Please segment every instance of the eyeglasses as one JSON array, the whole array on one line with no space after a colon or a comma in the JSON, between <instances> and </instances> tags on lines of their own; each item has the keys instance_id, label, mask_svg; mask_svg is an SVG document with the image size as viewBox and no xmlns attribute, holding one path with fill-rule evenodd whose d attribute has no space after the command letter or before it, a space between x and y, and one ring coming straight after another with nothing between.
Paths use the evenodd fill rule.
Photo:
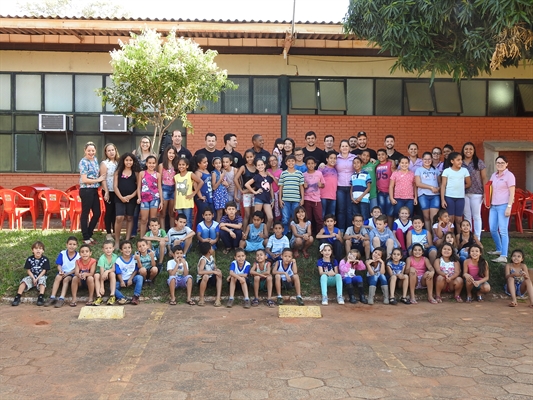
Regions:
<instances>
[{"instance_id":1,"label":"eyeglasses","mask_svg":"<svg viewBox=\"0 0 533 400\"><path fill-rule=\"evenodd\" d=\"M432 161L432 159L430 158L424 158L423 161Z\"/></svg>"},{"instance_id":2,"label":"eyeglasses","mask_svg":"<svg viewBox=\"0 0 533 400\"><path fill-rule=\"evenodd\" d=\"M295 156L298 157L305 155L302 153L295 153Z\"/></svg>"},{"instance_id":3,"label":"eyeglasses","mask_svg":"<svg viewBox=\"0 0 533 400\"><path fill-rule=\"evenodd\" d=\"M504 165L507 163L503 162L496 162L497 165Z\"/></svg>"},{"instance_id":4,"label":"eyeglasses","mask_svg":"<svg viewBox=\"0 0 533 400\"><path fill-rule=\"evenodd\" d=\"M432 154L436 155L440 155L443 153L439 152L434 152Z\"/></svg>"}]
</instances>

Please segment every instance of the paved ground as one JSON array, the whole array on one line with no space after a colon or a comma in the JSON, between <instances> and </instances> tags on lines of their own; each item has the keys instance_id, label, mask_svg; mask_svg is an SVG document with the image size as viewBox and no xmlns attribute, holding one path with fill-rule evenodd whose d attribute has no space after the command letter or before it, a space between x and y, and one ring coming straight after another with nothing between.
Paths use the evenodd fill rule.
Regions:
<instances>
[{"instance_id":1,"label":"paved ground","mask_svg":"<svg viewBox=\"0 0 533 400\"><path fill-rule=\"evenodd\" d=\"M533 310L522 303L515 309L507 308L507 300L470 304L448 303L388 306L334 305L322 307L323 319L279 319L275 308L262 307L246 310L237 305L234 309L143 303L139 306L126 306L126 318L122 320L90 321L77 319L80 308L49 309L27 304L16 307L0 304L0 399L9 399L246 399L355 398L376 399L451 398L474 399L531 399L533 395Z\"/></svg>"}]
</instances>

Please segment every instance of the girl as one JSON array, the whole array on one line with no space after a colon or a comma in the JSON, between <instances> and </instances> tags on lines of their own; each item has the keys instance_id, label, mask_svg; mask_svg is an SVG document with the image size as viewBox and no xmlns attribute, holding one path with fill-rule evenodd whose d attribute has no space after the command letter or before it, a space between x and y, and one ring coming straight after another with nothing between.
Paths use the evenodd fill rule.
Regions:
<instances>
[{"instance_id":1,"label":"girl","mask_svg":"<svg viewBox=\"0 0 533 400\"><path fill-rule=\"evenodd\" d=\"M418 168L422 166L423 162L418 156L418 145L415 143L411 143L408 145L409 163L409 168L408 166L409 171L413 172L414 173Z\"/></svg>"},{"instance_id":2,"label":"girl","mask_svg":"<svg viewBox=\"0 0 533 400\"><path fill-rule=\"evenodd\" d=\"M299 257L299 250L301 250L305 258L309 258L309 254L307 250L310 248L314 240L312 234L312 229L311 222L307 218L305 207L299 206L295 210L293 218L290 224L292 235L290 242L291 247L294 251L294 258Z\"/></svg>"},{"instance_id":3,"label":"girl","mask_svg":"<svg viewBox=\"0 0 533 400\"><path fill-rule=\"evenodd\" d=\"M517 295L521 297L527 292L530 304L529 307L533 308L533 288L527 267L524 263L524 254L522 250L517 249L512 252L511 257L512 263L506 265L505 270L505 277L507 280L507 284L503 287L506 293L511 296L511 302L508 307L517 307Z\"/></svg>"},{"instance_id":4,"label":"girl","mask_svg":"<svg viewBox=\"0 0 533 400\"><path fill-rule=\"evenodd\" d=\"M212 191L212 179L211 174L208 169L208 157L203 153L199 153L194 158L193 167L194 173L203 183L200 188L195 197L196 211L196 225L202 221L205 208L208 206L214 209Z\"/></svg>"},{"instance_id":5,"label":"girl","mask_svg":"<svg viewBox=\"0 0 533 400\"><path fill-rule=\"evenodd\" d=\"M412 221L409 219L410 215L408 207L400 207L399 214L399 218L394 221L392 230L396 237L405 255L407 254L406 238L408 231L413 229Z\"/></svg>"},{"instance_id":6,"label":"girl","mask_svg":"<svg viewBox=\"0 0 533 400\"><path fill-rule=\"evenodd\" d=\"M331 245L325 243L320 245L319 250L323 257L317 261L318 273L319 271L322 297L322 305L328 305L327 287L336 285L337 295L337 302L341 305L345 303L342 294L342 279L340 274L339 274L337 261L332 257L333 249Z\"/></svg>"},{"instance_id":7,"label":"girl","mask_svg":"<svg viewBox=\"0 0 533 400\"><path fill-rule=\"evenodd\" d=\"M389 190L389 196L391 204L394 206L394 216L398 216L400 208L406 206L409 210L409 214L412 215L414 207L418 202L414 173L409 170L409 159L406 157L401 157L399 163L399 169L393 172L390 179Z\"/></svg>"},{"instance_id":8,"label":"girl","mask_svg":"<svg viewBox=\"0 0 533 400\"><path fill-rule=\"evenodd\" d=\"M442 153L442 149L439 147L434 147L431 154L432 154L432 166L440 172L438 173L442 173L444 165L444 164L445 163L440 160Z\"/></svg>"},{"instance_id":9,"label":"girl","mask_svg":"<svg viewBox=\"0 0 533 400\"><path fill-rule=\"evenodd\" d=\"M264 213L260 211L255 211L252 218L252 224L247 225L247 230L243 233L241 241L239 247L245 249L245 251L250 252L260 250L264 250L268 239L268 232L265 225L264 220Z\"/></svg>"},{"instance_id":10,"label":"girl","mask_svg":"<svg viewBox=\"0 0 533 400\"><path fill-rule=\"evenodd\" d=\"M109 143L104 146L103 160L100 165L100 174L106 177L102 182L102 190L105 203L105 212L104 216L107 235L106 236L106 240L113 240L112 230L114 229L116 215L115 206L115 196L113 180L114 180L114 174L117 168L119 157L118 149L113 143Z\"/></svg>"},{"instance_id":11,"label":"girl","mask_svg":"<svg viewBox=\"0 0 533 400\"><path fill-rule=\"evenodd\" d=\"M214 157L212 162L214 169L211 174L211 180L213 192L213 198L214 208L216 211L216 221L219 222L223 214L223 211L228 200L228 189L229 185L226 179L226 170L222 168L222 159L218 157Z\"/></svg>"},{"instance_id":12,"label":"girl","mask_svg":"<svg viewBox=\"0 0 533 400\"><path fill-rule=\"evenodd\" d=\"M435 260L434 267L436 276L436 296L434 301L429 301L432 303L442 303L441 293L443 289L446 291L453 291L455 300L459 303L463 302L460 295L463 285L463 280L461 277L461 271L459 262L453 248L450 244L446 243L441 248L437 255L437 260Z\"/></svg>"},{"instance_id":13,"label":"girl","mask_svg":"<svg viewBox=\"0 0 533 400\"><path fill-rule=\"evenodd\" d=\"M326 154L326 165L318 169L321 171L324 178L325 184L320 190L320 195L321 197L323 218L324 220L325 215L332 214L334 215L336 211L336 195L338 180L338 174L336 168L337 155L335 151L332 151Z\"/></svg>"},{"instance_id":14,"label":"girl","mask_svg":"<svg viewBox=\"0 0 533 400\"><path fill-rule=\"evenodd\" d=\"M453 232L454 224L450 220L448 212L444 209L440 209L436 215L433 221L434 222L433 227L433 241L435 246L440 246L444 241L444 237L447 232Z\"/></svg>"},{"instance_id":15,"label":"girl","mask_svg":"<svg viewBox=\"0 0 533 400\"><path fill-rule=\"evenodd\" d=\"M487 182L486 167L483 161L478 158L474 144L472 142L468 142L463 145L462 152L463 165L469 172L471 179L471 186L466 189L464 216L465 220L472 222L473 220L474 234L480 239L482 228L481 207L484 190L484 186Z\"/></svg>"},{"instance_id":16,"label":"girl","mask_svg":"<svg viewBox=\"0 0 533 400\"><path fill-rule=\"evenodd\" d=\"M390 179L392 174L396 169L396 163L392 160L388 159L387 151L384 149L378 149L377 154L379 163L376 167L376 184L377 188L378 204L383 214L387 215L388 219L388 226L391 227L393 223L394 208L390 200Z\"/></svg>"},{"instance_id":17,"label":"girl","mask_svg":"<svg viewBox=\"0 0 533 400\"><path fill-rule=\"evenodd\" d=\"M407 295L409 278L406 272L406 263L402 259L402 252L398 249L394 249L391 254L391 256L387 263L386 268L389 279L390 299L389 303L393 305L397 304L395 297L395 290L397 283L399 287L402 287L402 297L399 299L405 304L410 304L409 300L407 299Z\"/></svg>"},{"instance_id":18,"label":"girl","mask_svg":"<svg viewBox=\"0 0 533 400\"><path fill-rule=\"evenodd\" d=\"M254 178L256 172L256 168L254 162L255 155L254 150L250 149L245 152L244 156L246 164L240 167L234 179L236 189L235 196L236 202L240 202L242 198L242 205L244 209L243 222L243 230L246 230L247 224L248 226L254 203L254 196L249 189L244 186L244 184Z\"/></svg>"},{"instance_id":19,"label":"girl","mask_svg":"<svg viewBox=\"0 0 533 400\"><path fill-rule=\"evenodd\" d=\"M162 158L162 163L158 165L158 172L163 195L162 200L162 207L159 219L161 227L165 228L165 221L167 213L168 213L170 220L170 226L174 227L173 215L175 195L175 182L174 178L178 170L177 165L178 164L177 151L173 145L169 145L164 150Z\"/></svg>"},{"instance_id":20,"label":"girl","mask_svg":"<svg viewBox=\"0 0 533 400\"><path fill-rule=\"evenodd\" d=\"M483 301L481 293L490 293L489 272L488 264L482 256L482 248L474 244L470 248L469 255L470 257L465 261L463 270L464 270L463 276L465 281L467 296L466 300L469 304L472 300L472 293L473 291L477 293L476 300L479 302Z\"/></svg>"},{"instance_id":21,"label":"girl","mask_svg":"<svg viewBox=\"0 0 533 400\"><path fill-rule=\"evenodd\" d=\"M265 215L267 232L269 232L273 222L272 205L272 187L273 179L267 172L265 163L262 159L258 158L254 162L257 172L253 178L245 182L245 186L254 196L254 211L262 211Z\"/></svg>"},{"instance_id":22,"label":"girl","mask_svg":"<svg viewBox=\"0 0 533 400\"><path fill-rule=\"evenodd\" d=\"M410 304L417 304L415 293L415 289L427 289L428 293L428 301L433 304L435 303L433 296L433 285L434 269L427 258L424 255L424 250L421 244L414 244L412 250L412 255L407 258L406 263L406 270L409 274ZM405 303L402 299L401 301Z\"/></svg>"},{"instance_id":23,"label":"girl","mask_svg":"<svg viewBox=\"0 0 533 400\"><path fill-rule=\"evenodd\" d=\"M442 153L444 157L442 169L443 170L450 167L450 161L449 156L454 150L453 146L449 144L445 144L443 147Z\"/></svg>"},{"instance_id":24,"label":"girl","mask_svg":"<svg viewBox=\"0 0 533 400\"><path fill-rule=\"evenodd\" d=\"M225 154L222 158L222 167L225 172L225 177L224 179L227 184L226 188L228 193L227 194L227 201L234 201L235 195L235 186L234 179L237 169L233 165L233 160L230 154Z\"/></svg>"},{"instance_id":25,"label":"girl","mask_svg":"<svg viewBox=\"0 0 533 400\"><path fill-rule=\"evenodd\" d=\"M138 148L131 152L136 156L140 166L141 170L146 170L146 163L148 156L156 154L152 150L152 143L151 139L147 136L143 136L140 140Z\"/></svg>"},{"instance_id":26,"label":"girl","mask_svg":"<svg viewBox=\"0 0 533 400\"><path fill-rule=\"evenodd\" d=\"M364 294L363 281L362 275L363 271L366 271L366 267L361 258L361 253L356 249L351 249L347 255L340 263L339 269L343 282L347 288L349 296L349 302L356 305L357 301L354 292L354 284L358 287L360 303L367 304L368 302Z\"/></svg>"},{"instance_id":27,"label":"girl","mask_svg":"<svg viewBox=\"0 0 533 400\"><path fill-rule=\"evenodd\" d=\"M250 272L251 277L253 277L254 298L252 301L252 306L259 306L259 289L266 287L267 295L266 303L268 307L274 307L275 303L271 298L272 296L273 280L271 272L271 263L267 260L265 250L258 250L256 253L256 258Z\"/></svg>"},{"instance_id":28,"label":"girl","mask_svg":"<svg viewBox=\"0 0 533 400\"><path fill-rule=\"evenodd\" d=\"M305 159L306 161L307 170L304 174L304 207L308 216L313 222L313 232L317 232L321 230L323 226L323 218L322 203L320 193L321 188L325 186L325 181L321 172L316 170L317 161L314 157L310 156Z\"/></svg>"},{"instance_id":29,"label":"girl","mask_svg":"<svg viewBox=\"0 0 533 400\"><path fill-rule=\"evenodd\" d=\"M418 199L424 218L425 226L427 230L431 230L431 223L434 217L437 213L440 207L440 191L441 179L439 170L432 164L432 154L426 151L423 155L423 165L416 170L415 175L415 185L417 188L417 193Z\"/></svg>"},{"instance_id":30,"label":"girl","mask_svg":"<svg viewBox=\"0 0 533 400\"><path fill-rule=\"evenodd\" d=\"M273 215L276 220L281 220L281 212L279 204L279 188L278 184L280 176L283 171L279 167L281 164L276 156L272 155L269 159L269 163L270 167L267 171L269 175L273 178L272 188L274 201L273 206Z\"/></svg>"},{"instance_id":31,"label":"girl","mask_svg":"<svg viewBox=\"0 0 533 400\"><path fill-rule=\"evenodd\" d=\"M459 253L458 249L457 248L457 244L453 232L447 232L444 237L444 240L443 244L449 244L453 249L455 254L458 255Z\"/></svg>"},{"instance_id":32,"label":"girl","mask_svg":"<svg viewBox=\"0 0 533 400\"><path fill-rule=\"evenodd\" d=\"M431 233L424 228L424 219L420 216L414 216L412 221L413 229L407 232L406 242L409 252L411 252L412 246L417 243L421 244L424 249L424 255L429 258L431 265L433 265L437 255L437 248L432 245Z\"/></svg>"},{"instance_id":33,"label":"girl","mask_svg":"<svg viewBox=\"0 0 533 400\"><path fill-rule=\"evenodd\" d=\"M374 303L374 298L378 281L380 282L384 297L383 304L389 304L389 292L388 283L384 273L386 272L385 263L383 257L385 253L385 249L378 247L374 249L371 255L371 259L366 261L367 271L367 276L369 288L368 304L373 305Z\"/></svg>"},{"instance_id":34,"label":"girl","mask_svg":"<svg viewBox=\"0 0 533 400\"><path fill-rule=\"evenodd\" d=\"M138 251L136 252L134 257L137 264L138 269L138 273L142 276L145 282L150 283L154 280L158 273L158 269L156 263L153 251L149 248L148 243L145 239L140 239L137 243L137 247Z\"/></svg>"},{"instance_id":35,"label":"girl","mask_svg":"<svg viewBox=\"0 0 533 400\"><path fill-rule=\"evenodd\" d=\"M460 227L460 231L456 238L455 244L456 242L459 252L459 254L461 265L467 257L468 259L469 249L473 244L477 244L479 246L483 249L483 247L477 236L471 231L471 223L467 220L462 220Z\"/></svg>"},{"instance_id":36,"label":"girl","mask_svg":"<svg viewBox=\"0 0 533 400\"><path fill-rule=\"evenodd\" d=\"M284 140L283 138L282 138L276 138L274 148L272 152L272 156L276 157L279 166L280 165L281 165L283 161Z\"/></svg>"},{"instance_id":37,"label":"girl","mask_svg":"<svg viewBox=\"0 0 533 400\"><path fill-rule=\"evenodd\" d=\"M462 157L460 153L454 152L449 155L450 167L445 169L442 174L441 195L441 206L447 210L451 220L454 221L455 225L459 226L463 216L465 200L465 189L471 187L471 182L470 175L467 169L462 167Z\"/></svg>"},{"instance_id":38,"label":"girl","mask_svg":"<svg viewBox=\"0 0 533 400\"><path fill-rule=\"evenodd\" d=\"M184 158L180 158L178 162L178 172L174 177L176 191L175 196L175 203L174 203L176 214L183 213L186 217L186 223L189 228L192 228L193 222L194 197L198 194L204 183L197 175L190 171L188 171L189 163L188 159Z\"/></svg>"},{"instance_id":39,"label":"girl","mask_svg":"<svg viewBox=\"0 0 533 400\"><path fill-rule=\"evenodd\" d=\"M120 159L114 175L113 185L115 194L115 201L116 215L114 231L115 233L115 249L118 249L120 241L120 235L124 218L126 218L126 240L130 240L133 226L133 218L137 204L137 184L140 167L137 158L131 153L124 153Z\"/></svg>"},{"instance_id":40,"label":"girl","mask_svg":"<svg viewBox=\"0 0 533 400\"><path fill-rule=\"evenodd\" d=\"M140 221L141 225L140 230L140 237L143 238L146 232L148 220L157 217L157 212L161 210L162 207L161 200L163 198L161 184L160 176L156 169L157 164L155 156L151 155L146 158L146 170L140 172L138 181L137 192L137 203L140 204Z\"/></svg>"},{"instance_id":41,"label":"girl","mask_svg":"<svg viewBox=\"0 0 533 400\"><path fill-rule=\"evenodd\" d=\"M350 215L352 200L351 202L352 194L351 177L354 172L353 162L355 155L350 152L349 142L346 140L341 140L339 150L340 151L337 157L335 167L337 171L338 182L336 199L337 197L336 210L336 220L338 224L338 228L344 233L352 216Z\"/></svg>"},{"instance_id":42,"label":"girl","mask_svg":"<svg viewBox=\"0 0 533 400\"><path fill-rule=\"evenodd\" d=\"M71 307L76 307L77 303L77 292L79 287L88 287L88 301L85 305L90 306L94 305L93 301L94 291L94 276L97 261L91 257L92 253L88 244L81 245L79 250L80 258L76 260L75 267L74 276L71 284L72 300L70 304Z\"/></svg>"}]
</instances>

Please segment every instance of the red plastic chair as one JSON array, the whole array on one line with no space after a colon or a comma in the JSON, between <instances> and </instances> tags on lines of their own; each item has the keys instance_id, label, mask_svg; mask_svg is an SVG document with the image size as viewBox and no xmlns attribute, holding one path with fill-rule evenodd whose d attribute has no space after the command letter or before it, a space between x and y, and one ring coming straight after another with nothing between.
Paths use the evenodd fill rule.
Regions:
<instances>
[{"instance_id":1,"label":"red plastic chair","mask_svg":"<svg viewBox=\"0 0 533 400\"><path fill-rule=\"evenodd\" d=\"M59 214L61 219L63 229L66 229L66 220L68 219L69 203L70 203L68 195L64 192L56 189L51 189L49 190L45 190L39 193L39 198L43 203L43 210L44 214L43 219L42 230L49 229L50 217L54 214Z\"/></svg>"},{"instance_id":2,"label":"red plastic chair","mask_svg":"<svg viewBox=\"0 0 533 400\"><path fill-rule=\"evenodd\" d=\"M525 197L521 190L515 190L515 196L511 211L509 223L514 216L515 219L516 231L523 234L522 219L522 215L525 202Z\"/></svg>"},{"instance_id":3,"label":"red plastic chair","mask_svg":"<svg viewBox=\"0 0 533 400\"><path fill-rule=\"evenodd\" d=\"M29 198L33 198L35 203L36 207L38 207L38 202L37 193L34 187L30 186L17 186L12 189L19 193L23 196ZM23 202L20 204L22 205L25 203Z\"/></svg>"},{"instance_id":4,"label":"red plastic chair","mask_svg":"<svg viewBox=\"0 0 533 400\"><path fill-rule=\"evenodd\" d=\"M68 197L70 201L69 213L70 215L70 231L76 230L80 230L80 219L82 207L81 199L79 195L79 190L73 190L68 193Z\"/></svg>"},{"instance_id":5,"label":"red plastic chair","mask_svg":"<svg viewBox=\"0 0 533 400\"><path fill-rule=\"evenodd\" d=\"M77 184L72 186L67 189L66 189L65 193L67 193L67 194L75 190L79 190L80 186L81 185Z\"/></svg>"},{"instance_id":6,"label":"red plastic chair","mask_svg":"<svg viewBox=\"0 0 533 400\"><path fill-rule=\"evenodd\" d=\"M521 213L521 217L525 220L527 217L527 223L528 229L533 229L533 193L522 189L516 188L515 193L524 197Z\"/></svg>"},{"instance_id":7,"label":"red plastic chair","mask_svg":"<svg viewBox=\"0 0 533 400\"><path fill-rule=\"evenodd\" d=\"M31 215L34 229L36 229L36 218L37 216L34 198L25 197L16 191L9 189L2 189L0 192L0 199L3 204L3 211L1 214L0 225L0 229L2 229L5 217L7 216L8 220L9 229L14 229L16 221L19 230L22 229L22 218L24 214L29 212Z\"/></svg>"}]
</instances>

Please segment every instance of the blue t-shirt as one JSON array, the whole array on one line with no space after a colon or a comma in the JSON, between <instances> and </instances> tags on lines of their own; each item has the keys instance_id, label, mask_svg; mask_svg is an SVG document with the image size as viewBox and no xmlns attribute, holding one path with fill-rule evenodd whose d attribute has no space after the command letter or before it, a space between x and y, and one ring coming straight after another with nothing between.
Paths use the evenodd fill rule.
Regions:
<instances>
[{"instance_id":1,"label":"blue t-shirt","mask_svg":"<svg viewBox=\"0 0 533 400\"><path fill-rule=\"evenodd\" d=\"M64 250L59 253L59 254L55 262L57 266L61 266L62 270L65 274L69 274L74 273L76 260L78 260L80 257L78 252L75 252L74 258L70 258L68 255L68 250Z\"/></svg>"},{"instance_id":2,"label":"blue t-shirt","mask_svg":"<svg viewBox=\"0 0 533 400\"><path fill-rule=\"evenodd\" d=\"M358 172L354 172L351 177L352 195L352 199L356 199L360 197L367 188L367 184L371 184L371 178L370 174L366 171L362 171ZM370 189L363 197L361 201L365 203L369 203L370 193Z\"/></svg>"},{"instance_id":3,"label":"blue t-shirt","mask_svg":"<svg viewBox=\"0 0 533 400\"><path fill-rule=\"evenodd\" d=\"M230 265L230 271L232 271L240 275L246 274L247 275L249 274L251 266L249 262L245 261L244 265L241 267L239 267L238 263L235 259Z\"/></svg>"},{"instance_id":4,"label":"blue t-shirt","mask_svg":"<svg viewBox=\"0 0 533 400\"><path fill-rule=\"evenodd\" d=\"M337 260L333 259L330 261L326 261L322 258L317 261L317 266L319 270L322 270L319 272L328 272L334 270L335 267L338 267L338 263Z\"/></svg>"},{"instance_id":5,"label":"blue t-shirt","mask_svg":"<svg viewBox=\"0 0 533 400\"><path fill-rule=\"evenodd\" d=\"M127 281L138 269L136 261L132 255L130 261L125 261L122 256L117 258L115 265L115 271L117 275L122 274L123 281Z\"/></svg>"},{"instance_id":6,"label":"blue t-shirt","mask_svg":"<svg viewBox=\"0 0 533 400\"><path fill-rule=\"evenodd\" d=\"M398 264L394 264L392 261L388 261L387 264L391 269L394 275L397 275L401 273L405 265L405 263L404 261L400 261Z\"/></svg>"}]
</instances>

